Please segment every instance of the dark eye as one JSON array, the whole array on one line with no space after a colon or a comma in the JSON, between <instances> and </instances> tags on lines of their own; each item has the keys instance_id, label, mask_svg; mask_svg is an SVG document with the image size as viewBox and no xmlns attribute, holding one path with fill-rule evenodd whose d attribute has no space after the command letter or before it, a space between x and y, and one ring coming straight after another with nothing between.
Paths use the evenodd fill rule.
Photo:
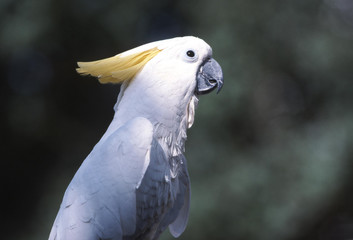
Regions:
<instances>
[{"instance_id":1,"label":"dark eye","mask_svg":"<svg viewBox=\"0 0 353 240\"><path fill-rule=\"evenodd\" d=\"M190 49L184 49L186 50L182 55L183 60L187 62L193 63L197 61L198 59L198 55L197 51L194 50L189 48Z\"/></svg>"},{"instance_id":2,"label":"dark eye","mask_svg":"<svg viewBox=\"0 0 353 240\"><path fill-rule=\"evenodd\" d=\"M188 50L186 54L188 55L186 56L193 58L195 56L195 52L191 50Z\"/></svg>"}]
</instances>

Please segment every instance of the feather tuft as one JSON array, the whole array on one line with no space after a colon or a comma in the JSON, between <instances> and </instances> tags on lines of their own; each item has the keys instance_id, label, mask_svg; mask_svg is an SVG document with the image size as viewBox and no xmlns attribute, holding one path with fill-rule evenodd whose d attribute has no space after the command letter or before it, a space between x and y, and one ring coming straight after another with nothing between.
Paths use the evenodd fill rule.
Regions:
<instances>
[{"instance_id":1,"label":"feather tuft","mask_svg":"<svg viewBox=\"0 0 353 240\"><path fill-rule=\"evenodd\" d=\"M138 72L144 67L146 63L158 54L161 50L156 47L151 49L144 51L127 55L119 54L115 56L108 58L90 62L79 62L77 63L79 67L76 70L79 74L84 75L90 75L98 78L99 82L104 84L107 83L114 83L118 84L127 81L127 82L131 81Z\"/></svg>"}]
</instances>

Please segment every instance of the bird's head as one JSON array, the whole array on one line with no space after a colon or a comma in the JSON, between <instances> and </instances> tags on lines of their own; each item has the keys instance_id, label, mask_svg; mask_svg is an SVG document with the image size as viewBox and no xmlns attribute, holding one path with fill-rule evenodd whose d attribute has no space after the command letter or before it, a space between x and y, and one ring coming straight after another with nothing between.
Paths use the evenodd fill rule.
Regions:
<instances>
[{"instance_id":1,"label":"bird's head","mask_svg":"<svg viewBox=\"0 0 353 240\"><path fill-rule=\"evenodd\" d=\"M220 65L212 57L212 50L209 45L199 38L189 36L175 38L149 43L122 53L112 57L92 62L78 62L77 72L83 75L89 75L97 77L101 83L126 83L128 87L133 85L148 91L149 89L165 98L169 96L177 96L177 98L208 93L215 89L219 92L223 84L223 75Z\"/></svg>"}]
</instances>

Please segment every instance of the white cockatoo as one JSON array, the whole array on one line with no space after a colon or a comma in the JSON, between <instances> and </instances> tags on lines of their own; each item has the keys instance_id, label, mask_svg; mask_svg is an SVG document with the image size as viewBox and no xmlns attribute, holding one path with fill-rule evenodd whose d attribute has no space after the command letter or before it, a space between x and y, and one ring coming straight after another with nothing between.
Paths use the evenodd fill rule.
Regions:
<instances>
[{"instance_id":1,"label":"white cockatoo","mask_svg":"<svg viewBox=\"0 0 353 240\"><path fill-rule=\"evenodd\" d=\"M199 95L209 92L216 88L219 92L223 84L223 74L220 66L212 57L212 48L199 38L189 36L175 38L149 43L109 58L92 62L79 62L77 71L81 74L95 76L102 83L123 83L114 109L115 114L110 126L77 171L66 191L63 200L49 236L49 240L140 239L156 239L169 226L170 233L175 237L180 236L187 225L190 200L190 183L185 159L183 155L187 129L192 126Z\"/></svg>"}]
</instances>

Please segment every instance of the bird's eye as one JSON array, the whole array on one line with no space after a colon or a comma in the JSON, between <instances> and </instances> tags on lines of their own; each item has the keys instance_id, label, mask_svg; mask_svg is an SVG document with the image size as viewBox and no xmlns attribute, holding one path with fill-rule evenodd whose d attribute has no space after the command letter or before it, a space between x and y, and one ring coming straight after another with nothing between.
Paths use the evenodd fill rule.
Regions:
<instances>
[{"instance_id":1,"label":"bird's eye","mask_svg":"<svg viewBox=\"0 0 353 240\"><path fill-rule=\"evenodd\" d=\"M186 60L188 62L194 62L196 61L198 57L196 52L193 50L189 49L183 54L185 54L184 56L184 60Z\"/></svg>"},{"instance_id":2,"label":"bird's eye","mask_svg":"<svg viewBox=\"0 0 353 240\"><path fill-rule=\"evenodd\" d=\"M188 55L186 56L193 58L195 56L195 52L191 50L188 50L186 54Z\"/></svg>"}]
</instances>

